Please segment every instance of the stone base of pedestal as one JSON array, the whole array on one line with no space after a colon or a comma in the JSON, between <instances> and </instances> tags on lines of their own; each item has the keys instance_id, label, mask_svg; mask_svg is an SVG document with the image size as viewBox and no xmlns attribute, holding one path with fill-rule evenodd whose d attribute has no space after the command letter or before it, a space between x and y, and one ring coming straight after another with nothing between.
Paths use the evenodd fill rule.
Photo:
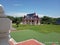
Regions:
<instances>
[{"instance_id":1,"label":"stone base of pedestal","mask_svg":"<svg viewBox=\"0 0 60 45\"><path fill-rule=\"evenodd\" d=\"M0 37L0 45L9 45L9 37Z\"/></svg>"}]
</instances>

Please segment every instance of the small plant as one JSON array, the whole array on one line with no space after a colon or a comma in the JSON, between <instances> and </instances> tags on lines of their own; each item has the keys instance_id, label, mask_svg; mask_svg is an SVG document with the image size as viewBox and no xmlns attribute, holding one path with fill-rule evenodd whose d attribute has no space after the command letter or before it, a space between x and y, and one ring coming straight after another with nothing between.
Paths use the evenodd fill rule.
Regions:
<instances>
[{"instance_id":1,"label":"small plant","mask_svg":"<svg viewBox=\"0 0 60 45\"><path fill-rule=\"evenodd\" d=\"M17 27L19 27L19 23L21 22L17 21L16 23Z\"/></svg>"}]
</instances>

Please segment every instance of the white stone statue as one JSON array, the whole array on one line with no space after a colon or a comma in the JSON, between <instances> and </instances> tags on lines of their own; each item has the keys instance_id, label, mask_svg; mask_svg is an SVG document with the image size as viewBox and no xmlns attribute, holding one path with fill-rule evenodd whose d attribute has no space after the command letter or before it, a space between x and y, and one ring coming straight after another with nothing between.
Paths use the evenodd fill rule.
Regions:
<instances>
[{"instance_id":1,"label":"white stone statue","mask_svg":"<svg viewBox=\"0 0 60 45\"><path fill-rule=\"evenodd\" d=\"M3 6L1 4L0 6L0 45L9 45L9 37L10 33L9 32L11 29L12 25L12 21L6 17L6 16L4 12Z\"/></svg>"},{"instance_id":2,"label":"white stone statue","mask_svg":"<svg viewBox=\"0 0 60 45\"><path fill-rule=\"evenodd\" d=\"M4 10L2 5L0 3L0 17L6 17L5 13L4 15Z\"/></svg>"}]
</instances>

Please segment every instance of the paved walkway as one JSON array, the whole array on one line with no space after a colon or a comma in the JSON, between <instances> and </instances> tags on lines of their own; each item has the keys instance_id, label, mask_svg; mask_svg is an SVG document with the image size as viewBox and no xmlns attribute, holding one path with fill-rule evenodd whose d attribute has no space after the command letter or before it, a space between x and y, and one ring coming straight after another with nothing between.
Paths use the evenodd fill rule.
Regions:
<instances>
[{"instance_id":1,"label":"paved walkway","mask_svg":"<svg viewBox=\"0 0 60 45\"><path fill-rule=\"evenodd\" d=\"M34 39L30 39L25 41L20 42L16 42L12 37L12 40L11 38L9 42L10 44L11 45L45 45L43 43L39 42L38 41Z\"/></svg>"}]
</instances>

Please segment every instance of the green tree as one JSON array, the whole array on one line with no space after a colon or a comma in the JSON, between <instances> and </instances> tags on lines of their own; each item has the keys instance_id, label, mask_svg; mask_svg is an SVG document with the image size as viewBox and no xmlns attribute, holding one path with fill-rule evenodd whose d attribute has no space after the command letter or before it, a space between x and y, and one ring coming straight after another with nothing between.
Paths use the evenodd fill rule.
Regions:
<instances>
[{"instance_id":1,"label":"green tree","mask_svg":"<svg viewBox=\"0 0 60 45\"><path fill-rule=\"evenodd\" d=\"M51 24L52 22L52 20L53 18L46 16L45 16L41 18L41 23L46 24Z\"/></svg>"}]
</instances>

